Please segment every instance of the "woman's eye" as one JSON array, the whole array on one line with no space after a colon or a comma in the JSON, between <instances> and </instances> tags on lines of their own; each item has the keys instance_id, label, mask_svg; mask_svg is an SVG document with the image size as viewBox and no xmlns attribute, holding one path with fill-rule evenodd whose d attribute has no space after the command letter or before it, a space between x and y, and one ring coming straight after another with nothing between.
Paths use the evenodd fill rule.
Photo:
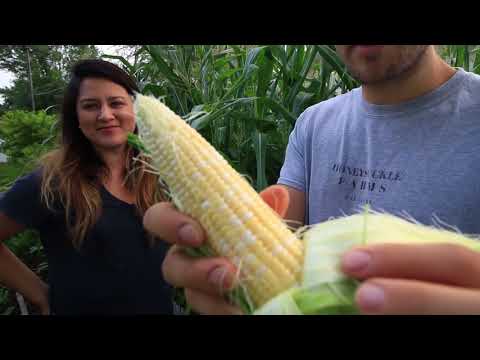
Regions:
<instances>
[{"instance_id":1,"label":"woman's eye","mask_svg":"<svg viewBox=\"0 0 480 360\"><path fill-rule=\"evenodd\" d=\"M86 103L88 104L84 104L83 107L84 109L88 110L95 109L97 105L93 103Z\"/></svg>"},{"instance_id":2,"label":"woman's eye","mask_svg":"<svg viewBox=\"0 0 480 360\"><path fill-rule=\"evenodd\" d=\"M119 101L114 101L116 102L112 102L111 106L114 107L121 107L123 104L123 102Z\"/></svg>"}]
</instances>

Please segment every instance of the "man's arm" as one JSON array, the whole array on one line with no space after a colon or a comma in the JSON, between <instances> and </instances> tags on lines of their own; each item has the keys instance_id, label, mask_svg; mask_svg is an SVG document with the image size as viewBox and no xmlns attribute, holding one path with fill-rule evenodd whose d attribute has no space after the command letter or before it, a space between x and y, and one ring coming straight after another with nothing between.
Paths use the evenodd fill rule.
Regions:
<instances>
[{"instance_id":1,"label":"man's arm","mask_svg":"<svg viewBox=\"0 0 480 360\"><path fill-rule=\"evenodd\" d=\"M284 187L288 191L290 200L289 201L289 205L285 215L284 214L284 219L287 220L289 225L295 227L299 227L305 224L305 209L306 205L305 200L305 193L291 187L284 185L278 185Z\"/></svg>"}]
</instances>

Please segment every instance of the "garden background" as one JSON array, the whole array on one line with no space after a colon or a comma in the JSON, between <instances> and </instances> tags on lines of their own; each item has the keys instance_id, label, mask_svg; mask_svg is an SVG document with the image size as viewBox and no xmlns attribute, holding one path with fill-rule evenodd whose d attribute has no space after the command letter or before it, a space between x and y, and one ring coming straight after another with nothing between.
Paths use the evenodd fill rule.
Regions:
<instances>
[{"instance_id":1,"label":"garden background","mask_svg":"<svg viewBox=\"0 0 480 360\"><path fill-rule=\"evenodd\" d=\"M276 182L283 160L288 138L298 116L311 105L349 91L359 84L347 74L332 45L115 45L5 45L0 48L0 70L8 73L12 79L10 84L0 89L0 193L7 190L15 180L33 169L39 156L55 147L58 133L58 115L63 91L67 82L71 66L75 61L85 58L104 58L121 66L137 80L142 93L157 96L196 129L226 158L235 169L246 176L258 192ZM28 230L8 240L6 245L40 276L46 280L49 269L36 231ZM438 52L450 64L476 73L480 72L480 47L476 45L437 45ZM0 286L0 315L35 313L17 293Z\"/></svg>"}]
</instances>

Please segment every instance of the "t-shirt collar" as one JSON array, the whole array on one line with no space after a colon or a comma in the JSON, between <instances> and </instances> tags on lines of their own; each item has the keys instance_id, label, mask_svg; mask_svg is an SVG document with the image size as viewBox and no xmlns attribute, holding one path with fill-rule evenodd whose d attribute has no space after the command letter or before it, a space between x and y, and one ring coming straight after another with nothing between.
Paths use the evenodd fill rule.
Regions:
<instances>
[{"instance_id":1,"label":"t-shirt collar","mask_svg":"<svg viewBox=\"0 0 480 360\"><path fill-rule=\"evenodd\" d=\"M461 68L456 68L456 72L452 77L439 87L430 92L408 101L399 104L389 105L378 105L367 102L363 97L362 88L359 89L358 94L361 109L370 115L377 116L386 116L399 115L408 113L433 106L453 93L456 88L459 87L467 76L466 72Z\"/></svg>"}]
</instances>

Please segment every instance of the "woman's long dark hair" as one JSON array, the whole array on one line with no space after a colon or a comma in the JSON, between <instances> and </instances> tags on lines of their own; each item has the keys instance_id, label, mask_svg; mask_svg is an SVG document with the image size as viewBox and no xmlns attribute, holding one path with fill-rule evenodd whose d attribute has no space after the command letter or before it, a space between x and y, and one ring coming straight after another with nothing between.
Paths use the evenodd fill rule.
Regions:
<instances>
[{"instance_id":1,"label":"woman's long dark hair","mask_svg":"<svg viewBox=\"0 0 480 360\"><path fill-rule=\"evenodd\" d=\"M63 101L61 113L61 136L59 148L47 154L42 160L42 179L41 194L43 200L49 208L53 208L55 200L59 200L65 209L65 214L67 225L72 242L76 248L80 248L83 240L90 229L97 221L101 213L102 206L100 192L102 177L108 175L108 170L90 142L84 135L79 126L77 110L77 102L82 81L87 78L97 78L109 80L123 87L133 99L139 90L137 84L127 73L117 66L109 62L97 59L89 59L78 62L72 69L71 79L65 91ZM140 162L134 163L133 157L138 156L138 151L128 146L125 166L126 184L127 189L135 194L135 204L138 215L142 216L149 207L161 199L157 176L145 171L147 166Z\"/></svg>"}]
</instances>

